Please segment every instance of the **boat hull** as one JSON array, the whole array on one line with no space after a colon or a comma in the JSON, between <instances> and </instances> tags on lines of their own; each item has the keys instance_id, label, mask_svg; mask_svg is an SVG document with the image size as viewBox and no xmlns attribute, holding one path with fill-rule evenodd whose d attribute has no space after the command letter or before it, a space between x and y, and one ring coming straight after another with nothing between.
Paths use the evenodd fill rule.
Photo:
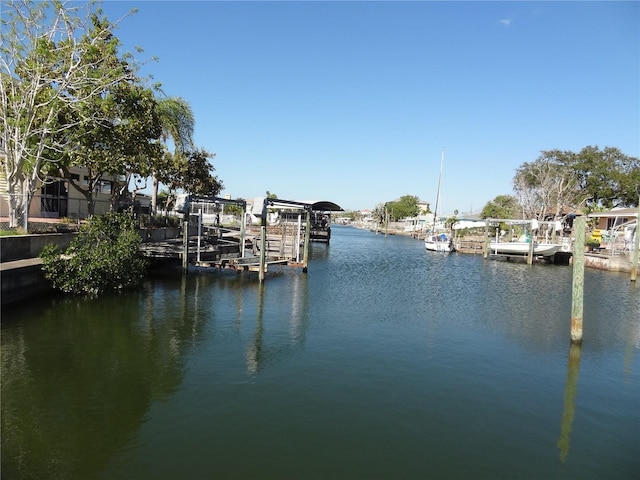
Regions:
<instances>
[{"instance_id":1,"label":"boat hull","mask_svg":"<svg viewBox=\"0 0 640 480\"><path fill-rule=\"evenodd\" d=\"M490 248L491 253L499 255L528 255L530 246L529 242L497 242L491 241ZM547 257L552 256L561 249L561 245L557 244L541 243L536 242L534 245L533 254L537 256L543 256Z\"/></svg>"}]
</instances>

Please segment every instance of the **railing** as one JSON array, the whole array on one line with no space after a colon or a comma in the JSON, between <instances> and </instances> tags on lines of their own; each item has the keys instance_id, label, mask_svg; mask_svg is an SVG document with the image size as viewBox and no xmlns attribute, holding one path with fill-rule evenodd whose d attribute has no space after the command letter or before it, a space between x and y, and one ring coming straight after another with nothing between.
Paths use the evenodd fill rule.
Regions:
<instances>
[{"instance_id":1,"label":"railing","mask_svg":"<svg viewBox=\"0 0 640 480\"><path fill-rule=\"evenodd\" d=\"M16 216L17 224L16 226L31 233L39 233L45 231L54 231L63 227L55 227L56 223L69 226L76 225L89 216L87 200L78 198L64 198L39 194L31 196L31 201L27 203L21 201L24 196L15 194L19 203L25 206ZM10 229L10 215L9 194L3 194L0 200L0 229ZM101 214L111 210L111 200L94 199L94 214ZM28 205L28 214L26 210Z\"/></svg>"}]
</instances>

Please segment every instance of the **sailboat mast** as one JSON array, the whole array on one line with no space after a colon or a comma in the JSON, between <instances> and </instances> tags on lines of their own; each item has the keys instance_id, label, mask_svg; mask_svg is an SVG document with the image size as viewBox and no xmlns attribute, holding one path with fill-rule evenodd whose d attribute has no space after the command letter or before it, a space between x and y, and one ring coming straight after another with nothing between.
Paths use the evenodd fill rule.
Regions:
<instances>
[{"instance_id":1,"label":"sailboat mast","mask_svg":"<svg viewBox=\"0 0 640 480\"><path fill-rule=\"evenodd\" d=\"M433 226L432 230L435 231L435 227L437 216L438 209L440 198L440 194L442 175L443 169L444 153L444 149L441 154L441 160L438 185L435 209L434 213Z\"/></svg>"}]
</instances>

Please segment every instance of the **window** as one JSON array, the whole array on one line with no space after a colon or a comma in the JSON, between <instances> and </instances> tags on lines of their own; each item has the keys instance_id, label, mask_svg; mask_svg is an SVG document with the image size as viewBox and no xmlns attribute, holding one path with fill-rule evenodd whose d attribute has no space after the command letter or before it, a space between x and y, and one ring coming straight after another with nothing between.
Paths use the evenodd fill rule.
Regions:
<instances>
[{"instance_id":1,"label":"window","mask_svg":"<svg viewBox=\"0 0 640 480\"><path fill-rule=\"evenodd\" d=\"M99 180L96 184L96 192L107 194L111 194L112 190L112 183L111 181L103 180Z\"/></svg>"}]
</instances>

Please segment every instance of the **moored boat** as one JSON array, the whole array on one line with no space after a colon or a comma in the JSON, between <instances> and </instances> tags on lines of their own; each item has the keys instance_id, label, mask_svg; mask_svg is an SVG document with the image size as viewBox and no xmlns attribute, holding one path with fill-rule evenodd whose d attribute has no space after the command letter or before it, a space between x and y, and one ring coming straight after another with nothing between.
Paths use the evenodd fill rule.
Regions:
<instances>
[{"instance_id":1,"label":"moored boat","mask_svg":"<svg viewBox=\"0 0 640 480\"><path fill-rule=\"evenodd\" d=\"M430 251L445 252L451 252L455 250L453 242L446 234L442 233L442 234L427 235L424 241L426 250Z\"/></svg>"},{"instance_id":2,"label":"moored boat","mask_svg":"<svg viewBox=\"0 0 640 480\"><path fill-rule=\"evenodd\" d=\"M434 212L433 221L432 233L427 235L424 240L425 244L425 248L427 251L446 252L450 252L455 251L453 240L451 239L444 233L439 234L435 233L440 196L440 192L444 159L444 150L441 155L440 170L437 193L436 200L436 204Z\"/></svg>"},{"instance_id":3,"label":"moored boat","mask_svg":"<svg viewBox=\"0 0 640 480\"><path fill-rule=\"evenodd\" d=\"M509 242L497 242L493 239L490 244L490 249L491 253L499 255L526 255L529 253L530 243L525 241ZM534 242L533 249L533 255L548 257L552 256L561 249L562 245L551 243L544 243Z\"/></svg>"}]
</instances>

